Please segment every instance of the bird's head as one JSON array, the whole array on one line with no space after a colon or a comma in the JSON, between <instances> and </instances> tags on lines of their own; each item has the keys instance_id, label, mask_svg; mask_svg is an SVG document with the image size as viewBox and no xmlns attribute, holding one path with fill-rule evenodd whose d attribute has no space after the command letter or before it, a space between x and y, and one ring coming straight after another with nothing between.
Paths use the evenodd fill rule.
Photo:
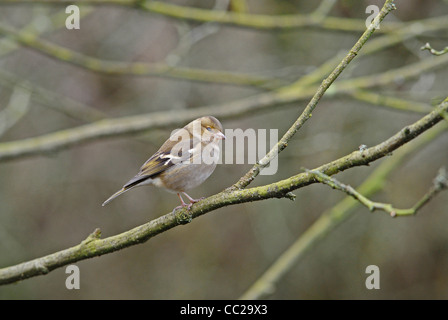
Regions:
<instances>
[{"instance_id":1,"label":"bird's head","mask_svg":"<svg viewBox=\"0 0 448 320\"><path fill-rule=\"evenodd\" d=\"M226 138L223 132L223 128L219 120L212 116L204 116L193 121L188 124L185 127L192 135L196 137L200 134L202 141L206 141L221 140Z\"/></svg>"}]
</instances>

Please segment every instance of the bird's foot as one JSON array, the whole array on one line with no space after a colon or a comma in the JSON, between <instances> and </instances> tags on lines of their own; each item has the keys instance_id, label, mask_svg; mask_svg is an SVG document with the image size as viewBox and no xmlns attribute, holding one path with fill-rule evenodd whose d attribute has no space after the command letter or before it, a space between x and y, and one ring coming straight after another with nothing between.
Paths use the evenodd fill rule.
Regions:
<instances>
[{"instance_id":1,"label":"bird's foot","mask_svg":"<svg viewBox=\"0 0 448 320\"><path fill-rule=\"evenodd\" d=\"M195 199L191 197L187 194L184 192L182 193L189 199L190 203L189 208L191 208L191 205L200 201L206 198L204 197L202 197L198 199Z\"/></svg>"}]
</instances>

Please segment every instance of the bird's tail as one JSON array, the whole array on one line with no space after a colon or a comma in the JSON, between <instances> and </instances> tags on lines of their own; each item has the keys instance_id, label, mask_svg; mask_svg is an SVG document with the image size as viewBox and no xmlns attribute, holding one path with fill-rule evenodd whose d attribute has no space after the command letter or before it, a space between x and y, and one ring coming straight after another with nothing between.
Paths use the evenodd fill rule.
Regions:
<instances>
[{"instance_id":1,"label":"bird's tail","mask_svg":"<svg viewBox=\"0 0 448 320\"><path fill-rule=\"evenodd\" d=\"M115 198L129 190L133 188L132 187L130 188L123 188L115 193L106 200L102 205L103 206L104 206L114 199Z\"/></svg>"}]
</instances>

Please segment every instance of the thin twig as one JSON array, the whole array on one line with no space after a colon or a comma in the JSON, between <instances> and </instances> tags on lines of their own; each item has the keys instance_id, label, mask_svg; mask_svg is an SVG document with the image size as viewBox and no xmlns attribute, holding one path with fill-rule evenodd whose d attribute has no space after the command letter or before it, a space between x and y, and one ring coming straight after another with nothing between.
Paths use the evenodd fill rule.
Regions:
<instances>
[{"instance_id":1,"label":"thin twig","mask_svg":"<svg viewBox=\"0 0 448 320\"><path fill-rule=\"evenodd\" d=\"M438 51L438 50L433 49L429 43L426 43L425 45L420 48L420 50L427 50L432 54L438 56L442 55L448 52L448 46L443 49Z\"/></svg>"},{"instance_id":2,"label":"thin twig","mask_svg":"<svg viewBox=\"0 0 448 320\"><path fill-rule=\"evenodd\" d=\"M80 5L84 4L89 5L117 5L141 9L153 13L176 19L186 20L198 22L210 22L260 30L294 29L306 27L333 30L355 32L363 32L365 29L365 20L361 19L357 19L334 17L327 17L321 21L312 15L306 14L290 14L276 15L254 14L235 12L228 12L225 14L211 10L178 5L160 1L124 0L1 0L0 4L23 3L34 3L54 5L62 5L73 4ZM381 27L380 32L388 32L397 28L403 27L407 23L396 22L392 22L387 25Z\"/></svg>"},{"instance_id":3,"label":"thin twig","mask_svg":"<svg viewBox=\"0 0 448 320\"><path fill-rule=\"evenodd\" d=\"M344 192L351 196L357 200L371 211L380 210L387 212L393 217L415 215L421 207L427 203L440 192L443 190L448 189L448 180L445 169L441 168L438 173L431 188L412 208L406 209L400 209L396 208L391 204L372 201L349 185L344 184L337 180L317 170L304 170L312 174L313 174L318 181L333 188Z\"/></svg>"}]
</instances>

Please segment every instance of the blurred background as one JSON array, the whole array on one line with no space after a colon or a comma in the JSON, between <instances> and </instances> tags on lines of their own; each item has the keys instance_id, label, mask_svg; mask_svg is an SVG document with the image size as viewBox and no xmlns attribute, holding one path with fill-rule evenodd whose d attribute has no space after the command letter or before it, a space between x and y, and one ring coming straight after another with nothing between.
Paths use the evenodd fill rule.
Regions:
<instances>
[{"instance_id":1,"label":"blurred background","mask_svg":"<svg viewBox=\"0 0 448 320\"><path fill-rule=\"evenodd\" d=\"M344 194L321 184L295 190L296 200L276 199L225 207L163 233L144 243L110 254L78 262L81 278L81 290L66 290L64 267L38 277L0 287L0 299L235 299L241 296L282 253L326 210L345 198ZM73 146L57 152L0 162L0 268L7 267L77 245L96 228L101 228L103 238L121 233L171 211L178 203L177 196L153 187L138 188L101 207L102 202L132 177L176 127L172 126L135 135L120 136ZM226 71L274 79L286 84L301 78L338 54L347 52L361 35L360 31L342 31L318 28L264 30L198 22L188 22L125 6L102 6L80 7L82 17L79 31L64 28L65 7L46 4L7 4L0 2L1 25L21 30L28 27L43 31L40 38L80 53L105 60L167 64L171 66ZM267 298L274 299L448 299L448 195L446 191L435 198L414 217L392 219L383 212L370 213L365 207L359 207L348 220L325 237L287 272ZM201 107L228 103L267 91L256 87L200 82L165 77L107 75L63 62L26 47L16 46L0 34L0 115L15 99L23 105L21 117L0 133L0 144L80 126L104 117L118 117ZM271 183L301 172L302 167L313 168L350 153L362 144L372 146L385 140L405 126L418 120L422 115L373 105L345 96L328 95L319 103L311 118L279 156L279 169L275 176L258 176L252 186ZM389 176L383 190L371 198L402 208L412 207L430 187L439 168L448 164L448 135L444 133L409 158ZM368 56L359 55L341 77L345 79L387 71L429 58L442 59L419 50L427 41L438 50L448 45L447 27L423 34ZM240 11L256 14L312 14L321 1L254 0L234 1L176 0L168 3L212 10ZM396 82L372 91L430 105L446 96L447 68L442 66L411 79ZM308 100L222 120L224 128L278 129L280 138L299 115ZM447 1L396 0L397 10L388 15L384 23L421 20L448 15ZM212 195L235 183L252 165L221 164L204 184L188 193L195 198ZM339 0L331 7L330 16L365 20L365 8L372 3L382 7L383 1ZM382 159L367 167L354 168L337 175L338 180L356 187L381 163ZM378 265L381 273L381 289L366 290L367 265ZM68 100L75 101L94 115L90 120L69 114L62 109ZM42 94L27 94L22 83L44 90ZM381 36L381 30L372 37Z\"/></svg>"}]
</instances>

